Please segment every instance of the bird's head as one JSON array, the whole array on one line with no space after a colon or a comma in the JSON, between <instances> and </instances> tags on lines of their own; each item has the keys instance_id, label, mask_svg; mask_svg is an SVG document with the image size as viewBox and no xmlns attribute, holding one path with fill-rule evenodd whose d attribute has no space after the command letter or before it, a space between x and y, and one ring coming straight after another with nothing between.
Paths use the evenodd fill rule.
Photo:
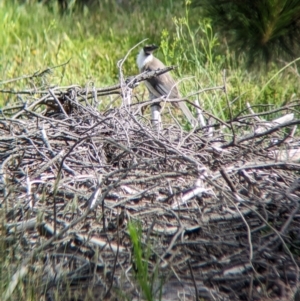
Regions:
<instances>
[{"instance_id":1,"label":"bird's head","mask_svg":"<svg viewBox=\"0 0 300 301\"><path fill-rule=\"evenodd\" d=\"M137 64L140 71L141 71L144 66L154 60L154 56L152 54L155 50L159 48L157 45L153 44L149 45L147 45L141 49L137 57Z\"/></svg>"},{"instance_id":2,"label":"bird's head","mask_svg":"<svg viewBox=\"0 0 300 301\"><path fill-rule=\"evenodd\" d=\"M155 50L159 48L160 47L154 44L150 44L152 45L148 45L144 46L143 50L144 50L145 55L149 55L153 53Z\"/></svg>"}]
</instances>

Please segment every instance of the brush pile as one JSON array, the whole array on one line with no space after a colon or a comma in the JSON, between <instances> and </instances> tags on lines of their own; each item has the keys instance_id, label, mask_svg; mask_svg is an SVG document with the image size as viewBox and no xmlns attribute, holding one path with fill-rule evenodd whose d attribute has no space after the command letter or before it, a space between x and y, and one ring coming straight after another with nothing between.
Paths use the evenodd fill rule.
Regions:
<instances>
[{"instance_id":1,"label":"brush pile","mask_svg":"<svg viewBox=\"0 0 300 301\"><path fill-rule=\"evenodd\" d=\"M103 111L98 110L103 94L131 97L132 80L128 80L126 87L88 91L79 87L57 88L33 93L22 93L22 104L2 109L0 123L0 192L2 225L1 238L9 265L11 280L1 300L13 298L19 284L35 288L34 295L42 300L149 300L147 293L155 300L290 300L295 294L299 283L300 247L300 182L299 178L300 140L297 133L296 105L257 114L249 109L225 122L203 112L211 121L209 126L185 130L177 123L169 120L158 133L151 125L151 121L140 112L145 103L129 104ZM136 245L130 228L129 224L136 230ZM262 120L273 120L275 116L284 116L271 122Z\"/></svg>"}]
</instances>

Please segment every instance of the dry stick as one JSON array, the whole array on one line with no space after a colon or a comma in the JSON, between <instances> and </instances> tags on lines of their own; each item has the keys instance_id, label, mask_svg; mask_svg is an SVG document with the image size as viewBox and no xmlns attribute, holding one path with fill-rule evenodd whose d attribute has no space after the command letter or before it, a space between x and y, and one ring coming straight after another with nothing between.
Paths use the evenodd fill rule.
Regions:
<instances>
[{"instance_id":1,"label":"dry stick","mask_svg":"<svg viewBox=\"0 0 300 301\"><path fill-rule=\"evenodd\" d=\"M96 118L99 118L98 112L96 112L92 110L88 110L88 108L84 106L80 103L75 101L72 99L67 95L63 96L74 105L77 106L82 109L86 111L87 111L87 113ZM108 116L107 119L109 118Z\"/></svg>"},{"instance_id":2,"label":"dry stick","mask_svg":"<svg viewBox=\"0 0 300 301\"><path fill-rule=\"evenodd\" d=\"M200 94L204 92L216 90L224 90L224 86L215 86L217 87L212 87L201 89L195 92L189 94L185 97L187 98Z\"/></svg>"},{"instance_id":3,"label":"dry stick","mask_svg":"<svg viewBox=\"0 0 300 301\"><path fill-rule=\"evenodd\" d=\"M111 280L110 285L108 289L104 295L103 300L104 300L110 296L110 292L112 288L114 279L114 277L116 269L117 261L119 253L120 240L119 229L119 214L117 214L117 249L114 261L113 268L111 275Z\"/></svg>"},{"instance_id":4,"label":"dry stick","mask_svg":"<svg viewBox=\"0 0 300 301\"><path fill-rule=\"evenodd\" d=\"M149 181L151 181L163 179L166 177L177 177L180 175L184 176L185 175L189 175L192 173L188 171L183 171L181 172L169 172L161 173L156 175L150 176L146 176L142 178L133 179L129 180L127 179L123 181L120 181L120 185L133 184L139 184L146 183ZM116 171L116 173L119 172L121 171ZM110 187L109 185L108 187Z\"/></svg>"},{"instance_id":5,"label":"dry stick","mask_svg":"<svg viewBox=\"0 0 300 301\"><path fill-rule=\"evenodd\" d=\"M54 95L63 96L61 95L67 96L70 89L76 89L76 95L82 97L82 93L86 97L88 94L88 98L95 96L95 91L98 96L102 96L114 94L121 94L115 90L121 89L121 85L119 82L118 84L104 88L98 88L91 91L87 89L83 89L78 85L73 85L66 87L61 87L51 88ZM139 83L155 76L158 76L165 73L175 69L177 66L170 66L165 68L148 72L142 73L134 76L130 76L124 80L129 87L133 88ZM44 95L42 99L39 99L36 103L32 104L27 108L29 108L36 104L41 102L49 96L49 91L45 90L39 91L40 90L24 91L20 91L0 90L0 93L19 94L30 94L28 95L40 94ZM8 108L1 109L4 110L8 110L20 108L24 107L22 104L21 106L17 106ZM67 91L62 92L61 89L66 89ZM22 112L18 112L19 116ZM58 92L55 91L58 90Z\"/></svg>"},{"instance_id":6,"label":"dry stick","mask_svg":"<svg viewBox=\"0 0 300 301\"><path fill-rule=\"evenodd\" d=\"M299 204L298 199L292 196L291 197L291 192L296 189L297 189L297 186L295 186L293 190L289 191L291 189L287 189L289 190L285 192L285 196L291 201L296 204L295 208L293 210L290 214L287 220L281 228L279 232L278 233L283 236L285 234L286 230L293 220L299 209ZM270 244L274 242L277 238L275 236L274 238L270 240L267 244ZM299 181L297 180L299 179L295 180L293 184Z\"/></svg>"},{"instance_id":7,"label":"dry stick","mask_svg":"<svg viewBox=\"0 0 300 301\"><path fill-rule=\"evenodd\" d=\"M226 172L224 168L222 167L220 170L220 172L222 176L226 182L227 184L230 188L233 193L237 193L236 189L233 184Z\"/></svg>"},{"instance_id":8,"label":"dry stick","mask_svg":"<svg viewBox=\"0 0 300 301\"><path fill-rule=\"evenodd\" d=\"M246 226L247 230L247 234L249 247L249 263L253 271L257 276L258 274L258 273L254 267L252 262L253 258L253 247L252 240L251 229L244 216L239 209L235 202L229 198L227 199L231 202L238 212L243 221ZM251 275L251 280L249 290L249 298L251 298L253 291L253 275Z\"/></svg>"},{"instance_id":9,"label":"dry stick","mask_svg":"<svg viewBox=\"0 0 300 301\"><path fill-rule=\"evenodd\" d=\"M41 133L42 135L42 139L45 145L48 149L50 152L52 156L53 154L54 156L55 152L53 152L53 150L49 142L46 131L45 132L44 122L42 125Z\"/></svg>"},{"instance_id":10,"label":"dry stick","mask_svg":"<svg viewBox=\"0 0 300 301\"><path fill-rule=\"evenodd\" d=\"M128 85L125 83L122 68L124 63L131 52L134 49L148 39L144 39L144 40L140 42L130 49L129 50L123 59L120 60L117 65L119 69L119 76L120 84L123 96L123 104L125 104L125 107L131 104L131 102L132 88Z\"/></svg>"},{"instance_id":11,"label":"dry stick","mask_svg":"<svg viewBox=\"0 0 300 301\"><path fill-rule=\"evenodd\" d=\"M232 145L235 145L236 140L236 136L234 128L232 123L233 117L233 115L231 107L228 96L227 92L226 81L226 69L224 69L223 72L223 81L225 93L226 98L227 106L229 110L230 117L230 121L229 123L231 128L232 134Z\"/></svg>"},{"instance_id":12,"label":"dry stick","mask_svg":"<svg viewBox=\"0 0 300 301\"><path fill-rule=\"evenodd\" d=\"M1 108L1 114L3 114L3 112L8 111L19 109L20 109L24 108L24 104L20 105L16 105L14 106ZM18 94L18 92L15 93Z\"/></svg>"},{"instance_id":13,"label":"dry stick","mask_svg":"<svg viewBox=\"0 0 300 301\"><path fill-rule=\"evenodd\" d=\"M207 115L217 121L221 124L225 126L230 129L231 129L230 125L228 125L226 121L224 121L216 116L208 112L199 106L198 106L192 102L188 100L187 101L187 102L196 108L197 108L201 109L203 113ZM204 129L208 127L209 127L211 126L206 126L202 128Z\"/></svg>"},{"instance_id":14,"label":"dry stick","mask_svg":"<svg viewBox=\"0 0 300 301\"><path fill-rule=\"evenodd\" d=\"M24 109L24 111L34 116L43 120L43 119L49 121L51 124L51 122L61 124L68 127L71 125L67 123L60 120L55 120L51 118L41 115L35 112L31 111L27 109Z\"/></svg>"},{"instance_id":15,"label":"dry stick","mask_svg":"<svg viewBox=\"0 0 300 301\"><path fill-rule=\"evenodd\" d=\"M287 198L291 201L295 203L296 205L294 209L289 216L289 217L285 223L280 230L280 233L283 235L286 231L286 230L293 220L293 219L297 213L299 209L299 202L298 200L294 200L296 199L289 194L291 193L286 193Z\"/></svg>"},{"instance_id":16,"label":"dry stick","mask_svg":"<svg viewBox=\"0 0 300 301\"><path fill-rule=\"evenodd\" d=\"M119 77L121 82L120 87L122 92L121 95L123 100L122 104L125 104L125 108L130 108L132 96L132 91L133 87L131 85L132 82L133 84L134 79L130 81L130 82L128 85L125 81L124 83L123 77L124 78L122 69L121 68L119 65L120 61L118 63L119 73Z\"/></svg>"},{"instance_id":17,"label":"dry stick","mask_svg":"<svg viewBox=\"0 0 300 301\"><path fill-rule=\"evenodd\" d=\"M165 173L154 176L141 178L136 180L136 183L134 180L130 180L118 181L120 183L120 187L122 185L137 183L143 183L152 180L162 179L165 177L170 176L170 177L174 176L185 175L189 173L187 172L173 172L171 173ZM104 182L117 175L119 177L121 176L118 174L121 174L129 172L131 170L135 170L138 166L139 168L141 164L139 162L137 163L130 166L132 167L115 170L107 174L106 174ZM116 183L115 181L114 183L107 185L106 188L107 191L115 187ZM148 161L145 162L148 163L157 163L157 159L152 159ZM126 173L125 175L126 178Z\"/></svg>"},{"instance_id":18,"label":"dry stick","mask_svg":"<svg viewBox=\"0 0 300 301\"><path fill-rule=\"evenodd\" d=\"M248 237L249 251L249 263L251 266L254 272L257 273L254 267L252 262L253 258L253 248L251 235L251 231L250 227L241 211L239 209L235 202L233 201L229 198L229 200L234 206L238 212L242 219L245 225L246 225Z\"/></svg>"},{"instance_id":19,"label":"dry stick","mask_svg":"<svg viewBox=\"0 0 300 301\"><path fill-rule=\"evenodd\" d=\"M235 202L228 198L229 200L234 206L238 212L241 217L247 228L248 240L250 253L249 256L249 263L251 266L254 272L257 273L252 263L253 257L253 248L251 236L251 230L249 225L246 220L244 216L239 209ZM222 168L220 172L233 193L238 202L239 200L239 196L238 198L237 192L233 184L226 173L224 169Z\"/></svg>"},{"instance_id":20,"label":"dry stick","mask_svg":"<svg viewBox=\"0 0 300 301\"><path fill-rule=\"evenodd\" d=\"M150 237L151 233L153 230L157 220L157 215L155 215L149 228L147 231L146 242L145 240L146 244L147 245L150 241Z\"/></svg>"},{"instance_id":21,"label":"dry stick","mask_svg":"<svg viewBox=\"0 0 300 301\"><path fill-rule=\"evenodd\" d=\"M147 192L152 190L152 189L157 187L157 184L155 184L135 194L129 197L125 198L125 199L113 204L114 205L109 206L105 206L109 209L112 209L130 201L135 200L140 197L140 198L146 194Z\"/></svg>"},{"instance_id":22,"label":"dry stick","mask_svg":"<svg viewBox=\"0 0 300 301\"><path fill-rule=\"evenodd\" d=\"M25 79L31 79L43 76L45 74L49 73L54 69L59 68L59 67L67 65L70 61L71 59L68 60L68 61L62 64L51 67L49 67L41 71L37 71L34 73L30 75L20 76L22 77L15 78L8 80L0 82L0 85L14 82Z\"/></svg>"},{"instance_id":23,"label":"dry stick","mask_svg":"<svg viewBox=\"0 0 300 301\"><path fill-rule=\"evenodd\" d=\"M126 148L131 150L130 146L129 148L127 142L127 136L124 140L124 137L126 135L128 134L131 139L131 132L130 134L126 132L124 136L122 132L122 138L117 137L117 139L114 133L112 133L112 137L111 137L117 144L121 144L122 146L124 143ZM151 146L151 150L153 153L153 155L155 151L159 151L160 147L161 146L155 145L155 142L147 143L146 144L144 140L143 142L144 144L140 144L144 147ZM170 153L167 149L166 154L166 159L171 161L175 157L174 153ZM167 139L164 139L162 144L166 143L169 148L171 144L171 149L174 144L172 143L171 142L171 138L169 142ZM191 155L189 156L197 162L199 157L194 156L194 152L193 155ZM190 150L187 151L181 150L184 155L188 152L189 154L190 152ZM175 142L175 149L177 148L176 143L178 142ZM225 181L223 179L219 179L223 182ZM144 163L143 161L143 166L147 166ZM153 143L155 146L155 150L152 149L154 148ZM129 172L132 176L134 174L130 172ZM143 150L142 153L145 153L145 150ZM116 172L116 177L118 177L118 175ZM82 128L85 130L86 128L87 127ZM195 139L195 137L192 137L192 139ZM206 161L204 161L204 164L206 164ZM119 124L118 127L119 128L120 128ZM53 149L55 148L53 145ZM138 151L140 150L138 147ZM284 165L280 165L281 167ZM123 131L123 128L122 130L119 131ZM148 137L144 138L147 139ZM127 128L125 127L124 127L125 129ZM142 130L145 131L145 129ZM177 131L176 134L178 134ZM99 137L100 136L96 137L99 138ZM130 180L130 179L131 178L127 179ZM184 267L187 268L187 267L188 266ZM181 157L180 160L182 159ZM141 163L140 160L139 162ZM120 247L121 249L121 244ZM135 131L134 129L133 131ZM137 130L136 132L138 132ZM139 133L138 135L140 135ZM157 162L159 162L158 160ZM283 168L285 168L284 166ZM98 143L98 140L97 141ZM170 157L169 155L170 154ZM183 159L184 161L184 158ZM140 172L140 169L139 170Z\"/></svg>"},{"instance_id":24,"label":"dry stick","mask_svg":"<svg viewBox=\"0 0 300 301\"><path fill-rule=\"evenodd\" d=\"M57 154L53 151L49 142L48 141L47 135L45 130L44 127L44 123L41 131L42 135L42 139L44 143L48 149L51 154L52 157L56 158ZM64 167L65 170L74 176L76 175L76 172L69 167L64 163L63 167ZM52 166L52 160L49 162L51 162L49 166L49 163L44 166L42 170L45 171L51 164ZM63 150L59 152L58 155L61 154L61 156L63 155L64 151L65 150ZM44 154L43 157L45 157ZM38 151L40 154L39 150Z\"/></svg>"},{"instance_id":25,"label":"dry stick","mask_svg":"<svg viewBox=\"0 0 300 301\"><path fill-rule=\"evenodd\" d=\"M187 156L183 153L174 147L170 146L167 146L164 142L163 144L163 140L160 140L155 137L150 131L145 131L145 134L152 140L160 146L162 146L162 147L170 152L173 152L178 155L183 157L183 158L189 162L195 164L193 165L198 166L199 164L199 162L189 156ZM138 122L134 116L130 115L133 121L143 130L144 130L143 126Z\"/></svg>"},{"instance_id":26,"label":"dry stick","mask_svg":"<svg viewBox=\"0 0 300 301\"><path fill-rule=\"evenodd\" d=\"M110 96L110 100L107 105L104 106L103 110L104 112L107 111L112 108L112 105L121 97L121 93L118 92L117 94L119 95L113 98L112 99L112 95L115 93L111 93L111 92L109 93L105 94Z\"/></svg>"},{"instance_id":27,"label":"dry stick","mask_svg":"<svg viewBox=\"0 0 300 301\"><path fill-rule=\"evenodd\" d=\"M65 152L66 151L62 150L57 154L48 162L44 165L30 177L33 179L34 179L41 175L42 173L48 169L48 168L62 157L63 157L63 156Z\"/></svg>"},{"instance_id":28,"label":"dry stick","mask_svg":"<svg viewBox=\"0 0 300 301\"><path fill-rule=\"evenodd\" d=\"M76 142L74 144L62 159L60 164L56 179L54 184L53 199L53 207L54 225L54 235L56 235L57 222L56 213L56 195L58 190L59 182L61 178L62 169L64 165L64 162L69 154L74 150L76 146L80 145L85 139L90 138L90 136L86 136L80 139ZM88 207L88 208L92 209L92 207Z\"/></svg>"},{"instance_id":29,"label":"dry stick","mask_svg":"<svg viewBox=\"0 0 300 301\"><path fill-rule=\"evenodd\" d=\"M139 46L139 45L143 43L147 40L149 39L147 38L138 43L130 49L129 50L125 56L121 61L120 66L122 69L123 64L126 60L129 55L132 51L133 50Z\"/></svg>"},{"instance_id":30,"label":"dry stick","mask_svg":"<svg viewBox=\"0 0 300 301\"><path fill-rule=\"evenodd\" d=\"M252 109L249 103L247 101L246 105L248 109L252 114L257 122L261 122L262 121L256 114ZM232 115L231 118L232 120Z\"/></svg>"},{"instance_id":31,"label":"dry stick","mask_svg":"<svg viewBox=\"0 0 300 301\"><path fill-rule=\"evenodd\" d=\"M180 134L181 132L180 137L184 136L183 135L183 130L181 126L180 125L180 124L173 114L171 109L169 108L171 107L168 107L168 111L173 120L176 124L179 129L180 129ZM164 101L164 105L165 103L167 101ZM194 133L194 129L193 127L193 131Z\"/></svg>"},{"instance_id":32,"label":"dry stick","mask_svg":"<svg viewBox=\"0 0 300 301\"><path fill-rule=\"evenodd\" d=\"M185 228L182 224L179 217L178 216L173 210L164 208L167 211L173 214L177 221L179 226L178 225L177 231L173 237L166 251L160 256L162 261L164 261L164 259L172 249L175 244L178 237L180 235L185 232Z\"/></svg>"},{"instance_id":33,"label":"dry stick","mask_svg":"<svg viewBox=\"0 0 300 301\"><path fill-rule=\"evenodd\" d=\"M89 132L100 125L100 124L104 123L110 119L111 118L107 117L102 120L96 123L91 127L82 133L85 134Z\"/></svg>"},{"instance_id":34,"label":"dry stick","mask_svg":"<svg viewBox=\"0 0 300 301\"><path fill-rule=\"evenodd\" d=\"M73 221L62 230L58 233L56 234L46 242L44 244L32 251L30 255L24 260L22 265L18 270L12 277L12 281L6 290L3 294L1 300L5 301L9 299L12 293L16 287L18 283L20 278L27 274L28 270L28 265L31 260L42 251L47 247L51 245L54 241L58 239L70 229L74 226L80 222L85 219L92 210L89 206L87 208L83 215L75 220ZM96 189L98 188L97 186Z\"/></svg>"},{"instance_id":35,"label":"dry stick","mask_svg":"<svg viewBox=\"0 0 300 301\"><path fill-rule=\"evenodd\" d=\"M68 117L68 116L60 102L54 94L52 90L50 89L49 88L49 92L57 103L61 110L65 116L67 119Z\"/></svg>"},{"instance_id":36,"label":"dry stick","mask_svg":"<svg viewBox=\"0 0 300 301\"><path fill-rule=\"evenodd\" d=\"M242 142L265 136L273 133L282 128L295 125L299 125L300 124L300 120L298 119L296 120L295 120L277 125L270 129L260 133L257 133L251 134L245 137L236 140L236 144L242 143ZM233 146L232 142L224 144L220 147L224 148L228 148L227 147Z\"/></svg>"},{"instance_id":37,"label":"dry stick","mask_svg":"<svg viewBox=\"0 0 300 301\"><path fill-rule=\"evenodd\" d=\"M196 301L199 301L199 297L198 290L194 275L190 262L190 260L187 261L188 265L191 275L193 283L195 290Z\"/></svg>"},{"instance_id":38,"label":"dry stick","mask_svg":"<svg viewBox=\"0 0 300 301\"><path fill-rule=\"evenodd\" d=\"M102 103L101 99L99 103L98 96L96 90L96 88L93 84L93 98L92 107L95 108L100 104Z\"/></svg>"},{"instance_id":39,"label":"dry stick","mask_svg":"<svg viewBox=\"0 0 300 301\"><path fill-rule=\"evenodd\" d=\"M187 98L207 91L218 90L224 90L224 86L217 86L215 87L214 87L202 89L194 93L192 93L188 95L184 98L172 99L163 99L164 102L168 102L172 103L172 102L176 103L178 102L185 101L194 107L197 108L210 117L218 121L222 124L229 128L231 127L224 121L204 110L193 102L187 99ZM133 106L137 106L142 107L147 106L151 104L159 103L161 102L163 97L162 97L151 100L137 103L131 105ZM145 73L150 75L146 78L137 81L142 81L152 77L150 74L151 73L157 72L156 75L157 76L164 73L169 71L175 69L175 66L170 66L166 72L165 69L164 69L148 72ZM158 71L164 71L163 73ZM145 74L143 73L138 76Z\"/></svg>"},{"instance_id":40,"label":"dry stick","mask_svg":"<svg viewBox=\"0 0 300 301\"><path fill-rule=\"evenodd\" d=\"M85 100L85 105L88 106L88 100L87 102L88 98L89 97L87 97L89 93L90 92L88 87L87 86L85 93L84 102ZM92 93L92 100L94 97L94 90Z\"/></svg>"},{"instance_id":41,"label":"dry stick","mask_svg":"<svg viewBox=\"0 0 300 301\"><path fill-rule=\"evenodd\" d=\"M130 87L133 88L139 83L146 80L165 73L175 69L178 67L174 66L169 66L162 69L160 69L152 71L147 71L134 76L129 76L129 77L125 79L125 83ZM108 94L101 94L103 93L110 92L109 93L122 88L120 83L115 85L104 88L100 88L96 89L97 95L106 95Z\"/></svg>"},{"instance_id":42,"label":"dry stick","mask_svg":"<svg viewBox=\"0 0 300 301\"><path fill-rule=\"evenodd\" d=\"M7 157L0 165L0 180L2 184L3 182L3 191L4 201L6 198L10 193L10 190L7 194L6 175L4 169L6 164L12 159L19 158L19 154L18 153L16 154L12 154Z\"/></svg>"},{"instance_id":43,"label":"dry stick","mask_svg":"<svg viewBox=\"0 0 300 301\"><path fill-rule=\"evenodd\" d=\"M297 264L293 255L286 244L280 232L275 229L260 213L255 210L244 203L244 207L245 206L254 212L266 225L272 229L280 240L284 248L289 255L296 268L297 273L297 284L299 281L299 268ZM265 248L265 246L261 246L258 251L262 252L261 251ZM297 209L298 211L298 208ZM269 245L269 242L268 243Z\"/></svg>"},{"instance_id":44,"label":"dry stick","mask_svg":"<svg viewBox=\"0 0 300 301\"><path fill-rule=\"evenodd\" d=\"M291 129L290 133L286 134L283 138L283 139L278 140L278 142L270 144L270 145L262 149L266 151L270 149L274 149L274 148L279 146L289 139L289 138L293 137L293 134L295 130L297 127L298 126L294 126L293 129ZM275 150L274 150L275 152L277 151Z\"/></svg>"},{"instance_id":45,"label":"dry stick","mask_svg":"<svg viewBox=\"0 0 300 301\"><path fill-rule=\"evenodd\" d=\"M16 95L28 95L43 94L47 94L48 92L44 90L40 91L41 90L35 90L37 89L31 90L15 91L12 90L0 89L0 93ZM10 110L12 108L6 108L6 110Z\"/></svg>"},{"instance_id":46,"label":"dry stick","mask_svg":"<svg viewBox=\"0 0 300 301\"><path fill-rule=\"evenodd\" d=\"M41 99L39 99L28 106L27 105L23 105L22 107L23 109L15 114L16 115L12 116L12 119L15 119L31 108L33 108L40 103L41 103L46 99L49 97L49 91L46 96L45 94Z\"/></svg>"},{"instance_id":47,"label":"dry stick","mask_svg":"<svg viewBox=\"0 0 300 301\"><path fill-rule=\"evenodd\" d=\"M117 125L118 123L125 134L127 142L129 149L131 146L130 139L128 135L128 131L126 129L124 124L122 124L118 118L113 118L115 121ZM126 108L125 109L126 111Z\"/></svg>"},{"instance_id":48,"label":"dry stick","mask_svg":"<svg viewBox=\"0 0 300 301\"><path fill-rule=\"evenodd\" d=\"M244 119L260 117L258 116L264 116L279 112L287 110L291 110L295 107L299 107L299 101L298 99L298 103L294 105L290 105L281 107L276 109L271 110L262 112L260 113L255 113L241 116L240 118L239 115L243 114L241 113L248 111L248 109L245 109L239 112L237 116L234 117L234 121L240 121ZM259 107L263 106L264 107L266 106L264 105L255 105L251 108ZM293 110L297 112L299 111Z\"/></svg>"},{"instance_id":49,"label":"dry stick","mask_svg":"<svg viewBox=\"0 0 300 301\"><path fill-rule=\"evenodd\" d=\"M104 197L102 199L102 205L103 223L103 231L106 232L106 226L104 213L105 211L105 197L108 193L108 192L114 188L119 187L123 184L120 184L122 179L125 178L127 178L129 170L130 169L125 169L126 172L124 172L119 176L118 180L107 186L106 185L106 190L104 194L103 192ZM116 172L113 172L109 174L111 175L115 173ZM107 174L106 179L110 178L109 177ZM118 172L117 170L116 174ZM102 181L105 182L105 180Z\"/></svg>"},{"instance_id":50,"label":"dry stick","mask_svg":"<svg viewBox=\"0 0 300 301\"><path fill-rule=\"evenodd\" d=\"M240 167L232 168L229 170L226 171L231 173L233 172L237 172L250 169L264 169L262 168L270 169L274 168L279 169L279 168L283 169L284 168L287 170L292 170L299 171L300 169L300 164L295 163L281 162L276 162L272 163L269 163L253 165L244 165ZM214 180L213 181L209 181L211 180L207 179L211 185L215 186L215 185L214 181L219 178L221 176L218 174L212 178ZM219 190L222 188L218 186L217 189Z\"/></svg>"}]
</instances>

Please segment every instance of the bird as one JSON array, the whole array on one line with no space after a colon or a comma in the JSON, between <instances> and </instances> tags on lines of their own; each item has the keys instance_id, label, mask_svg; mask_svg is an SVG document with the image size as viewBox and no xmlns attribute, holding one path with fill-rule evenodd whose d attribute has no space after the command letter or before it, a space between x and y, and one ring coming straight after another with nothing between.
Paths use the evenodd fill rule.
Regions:
<instances>
[{"instance_id":1,"label":"bird","mask_svg":"<svg viewBox=\"0 0 300 301\"><path fill-rule=\"evenodd\" d=\"M165 96L169 99L180 99L181 97L177 87L176 83L173 78L169 72L157 76L149 79L148 78L145 82L147 88L150 94L157 98ZM161 69L166 68L166 67L158 58L154 57L153 52L160 47L156 46L158 45L152 44L143 47L140 51L137 57L137 65L141 73L147 71L153 71ZM187 106L184 102L172 102L172 105L176 107L181 109L188 120L192 126L195 126L197 122L196 120Z\"/></svg>"}]
</instances>

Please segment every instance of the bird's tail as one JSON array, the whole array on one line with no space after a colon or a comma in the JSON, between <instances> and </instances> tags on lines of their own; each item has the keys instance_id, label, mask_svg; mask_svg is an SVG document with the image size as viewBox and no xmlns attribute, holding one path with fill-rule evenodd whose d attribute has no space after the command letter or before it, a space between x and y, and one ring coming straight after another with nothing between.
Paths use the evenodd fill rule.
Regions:
<instances>
[{"instance_id":1,"label":"bird's tail","mask_svg":"<svg viewBox=\"0 0 300 301\"><path fill-rule=\"evenodd\" d=\"M178 104L180 109L181 109L184 114L193 127L195 127L197 125L197 121L195 117L193 116L191 112L187 106L184 102L179 102Z\"/></svg>"}]
</instances>

